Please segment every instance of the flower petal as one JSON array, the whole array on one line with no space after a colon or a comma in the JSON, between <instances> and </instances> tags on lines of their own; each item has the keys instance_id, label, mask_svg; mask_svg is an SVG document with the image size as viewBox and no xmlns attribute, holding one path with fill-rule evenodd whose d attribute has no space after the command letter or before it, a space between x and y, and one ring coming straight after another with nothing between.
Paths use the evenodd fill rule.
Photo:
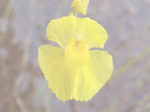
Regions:
<instances>
[{"instance_id":1,"label":"flower petal","mask_svg":"<svg viewBox=\"0 0 150 112\"><path fill-rule=\"evenodd\" d=\"M79 14L80 13L84 15L86 15L87 9L89 2L89 0L74 0L72 3L71 7L75 13Z\"/></svg>"},{"instance_id":2,"label":"flower petal","mask_svg":"<svg viewBox=\"0 0 150 112\"><path fill-rule=\"evenodd\" d=\"M82 68L81 67L78 71L78 78L76 78L76 87L74 91L74 98L75 100L86 101L91 99L104 85L110 77L112 75L113 69L113 64L111 55L110 55L105 51L91 51L90 54L90 59L88 64Z\"/></svg>"},{"instance_id":3,"label":"flower petal","mask_svg":"<svg viewBox=\"0 0 150 112\"><path fill-rule=\"evenodd\" d=\"M66 45L70 38L72 38L83 39L83 38L87 41L89 49L90 48L94 47L99 48L103 48L106 41L108 37L107 33L104 28L95 21L90 19L91 18L80 18L73 16L69 16L67 17L63 17L59 19L53 20L48 24L46 33L49 40L57 42L61 47L66 47Z\"/></svg>"},{"instance_id":4,"label":"flower petal","mask_svg":"<svg viewBox=\"0 0 150 112\"><path fill-rule=\"evenodd\" d=\"M52 45L44 45L40 47L39 46L39 51L38 58L39 64L41 69L44 74L45 77L48 82L49 88L55 93L57 98L63 101L68 100L73 98L72 93L72 92L74 88L74 81L76 74L76 68L74 66L70 67L66 67L64 61L64 52L61 48L50 46Z\"/></svg>"},{"instance_id":5,"label":"flower petal","mask_svg":"<svg viewBox=\"0 0 150 112\"><path fill-rule=\"evenodd\" d=\"M86 39L88 43L89 48L95 47L96 48L102 48L103 50L104 46L104 45L108 37L106 30L100 25L95 21L90 19L91 18L86 18L82 20L81 19L82 26L83 24L83 29L82 34L83 32L82 36L83 35L82 37Z\"/></svg>"},{"instance_id":6,"label":"flower petal","mask_svg":"<svg viewBox=\"0 0 150 112\"><path fill-rule=\"evenodd\" d=\"M38 59L40 67L43 72L45 77L49 84L48 84L50 89L55 93L57 98L63 101L73 99L82 101L86 101L91 99L103 86L110 77L112 73L113 69L113 64L111 55L110 55L105 51L90 51L90 59L88 63L88 64L83 67L72 66L70 67L65 66L64 55L64 51L60 48L55 47L48 45L44 45L39 48L39 52Z\"/></svg>"}]
</instances>

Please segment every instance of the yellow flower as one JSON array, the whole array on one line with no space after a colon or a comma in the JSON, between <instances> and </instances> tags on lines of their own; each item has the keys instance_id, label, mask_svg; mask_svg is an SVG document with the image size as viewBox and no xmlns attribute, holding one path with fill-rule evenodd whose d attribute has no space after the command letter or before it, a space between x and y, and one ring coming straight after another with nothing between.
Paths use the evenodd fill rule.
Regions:
<instances>
[{"instance_id":1,"label":"yellow flower","mask_svg":"<svg viewBox=\"0 0 150 112\"><path fill-rule=\"evenodd\" d=\"M89 3L89 0L74 0L72 3L71 7L75 13L79 14L80 13L84 15L86 15L87 8Z\"/></svg>"},{"instance_id":2,"label":"yellow flower","mask_svg":"<svg viewBox=\"0 0 150 112\"><path fill-rule=\"evenodd\" d=\"M63 101L73 99L82 101L86 101L91 99L104 85L111 75L113 70L113 65L112 56L105 51L95 50L89 50L92 48L103 48L106 41L108 37L107 33L104 28L95 21L88 18L80 18L70 15L71 16L59 18L61 19L52 20L48 25L46 33L49 40L54 41L58 43L60 47L56 47L49 45L44 45L39 48L38 60L40 67L43 72L45 77L48 82L49 88L55 93L57 98Z\"/></svg>"}]
</instances>

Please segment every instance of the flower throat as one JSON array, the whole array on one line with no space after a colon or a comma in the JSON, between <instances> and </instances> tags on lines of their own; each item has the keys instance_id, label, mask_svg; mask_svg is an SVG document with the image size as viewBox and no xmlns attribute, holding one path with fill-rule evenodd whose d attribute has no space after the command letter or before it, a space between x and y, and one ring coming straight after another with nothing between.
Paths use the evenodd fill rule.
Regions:
<instances>
[{"instance_id":1,"label":"flower throat","mask_svg":"<svg viewBox=\"0 0 150 112\"><path fill-rule=\"evenodd\" d=\"M68 42L66 47L65 54L65 62L66 66L71 66L75 65L79 66L83 66L88 62L89 58L89 51L87 43L85 39L82 39L78 40L75 38L71 38Z\"/></svg>"}]
</instances>

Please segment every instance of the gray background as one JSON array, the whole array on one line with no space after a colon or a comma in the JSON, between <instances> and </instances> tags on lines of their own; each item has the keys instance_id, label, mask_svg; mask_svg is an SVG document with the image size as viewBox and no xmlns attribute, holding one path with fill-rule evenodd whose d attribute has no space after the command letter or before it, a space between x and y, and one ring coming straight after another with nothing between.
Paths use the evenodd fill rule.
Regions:
<instances>
[{"instance_id":1,"label":"gray background","mask_svg":"<svg viewBox=\"0 0 150 112\"><path fill-rule=\"evenodd\" d=\"M87 12L87 16L101 24L108 32L109 38L105 45L105 49L113 56L115 69L111 79L108 82L99 92L93 99L87 102L82 102L68 101L64 103L58 100L48 87L46 80L44 78L37 61L37 48L41 45L51 43L46 36L46 27L50 20L66 16L70 13L71 9L70 7L72 0L0 0L0 112L150 112L150 0L91 0Z\"/></svg>"}]
</instances>

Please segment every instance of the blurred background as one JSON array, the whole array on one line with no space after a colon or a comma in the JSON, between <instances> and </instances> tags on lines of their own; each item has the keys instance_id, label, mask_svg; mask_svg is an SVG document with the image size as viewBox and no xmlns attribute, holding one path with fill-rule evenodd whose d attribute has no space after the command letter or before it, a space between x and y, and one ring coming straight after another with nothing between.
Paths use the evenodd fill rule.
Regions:
<instances>
[{"instance_id":1,"label":"blurred background","mask_svg":"<svg viewBox=\"0 0 150 112\"><path fill-rule=\"evenodd\" d=\"M113 56L115 69L111 79L107 83L89 102L81 102L69 101L63 102L58 100L48 87L46 80L44 78L37 61L37 50L40 45L51 43L46 36L46 28L48 23L53 19L59 18L63 16L67 16L71 11L70 7L72 0L0 0L0 112L150 112L150 0L91 0L88 9L87 16L101 24L107 31L109 35L109 39L105 45L105 49Z\"/></svg>"}]
</instances>

